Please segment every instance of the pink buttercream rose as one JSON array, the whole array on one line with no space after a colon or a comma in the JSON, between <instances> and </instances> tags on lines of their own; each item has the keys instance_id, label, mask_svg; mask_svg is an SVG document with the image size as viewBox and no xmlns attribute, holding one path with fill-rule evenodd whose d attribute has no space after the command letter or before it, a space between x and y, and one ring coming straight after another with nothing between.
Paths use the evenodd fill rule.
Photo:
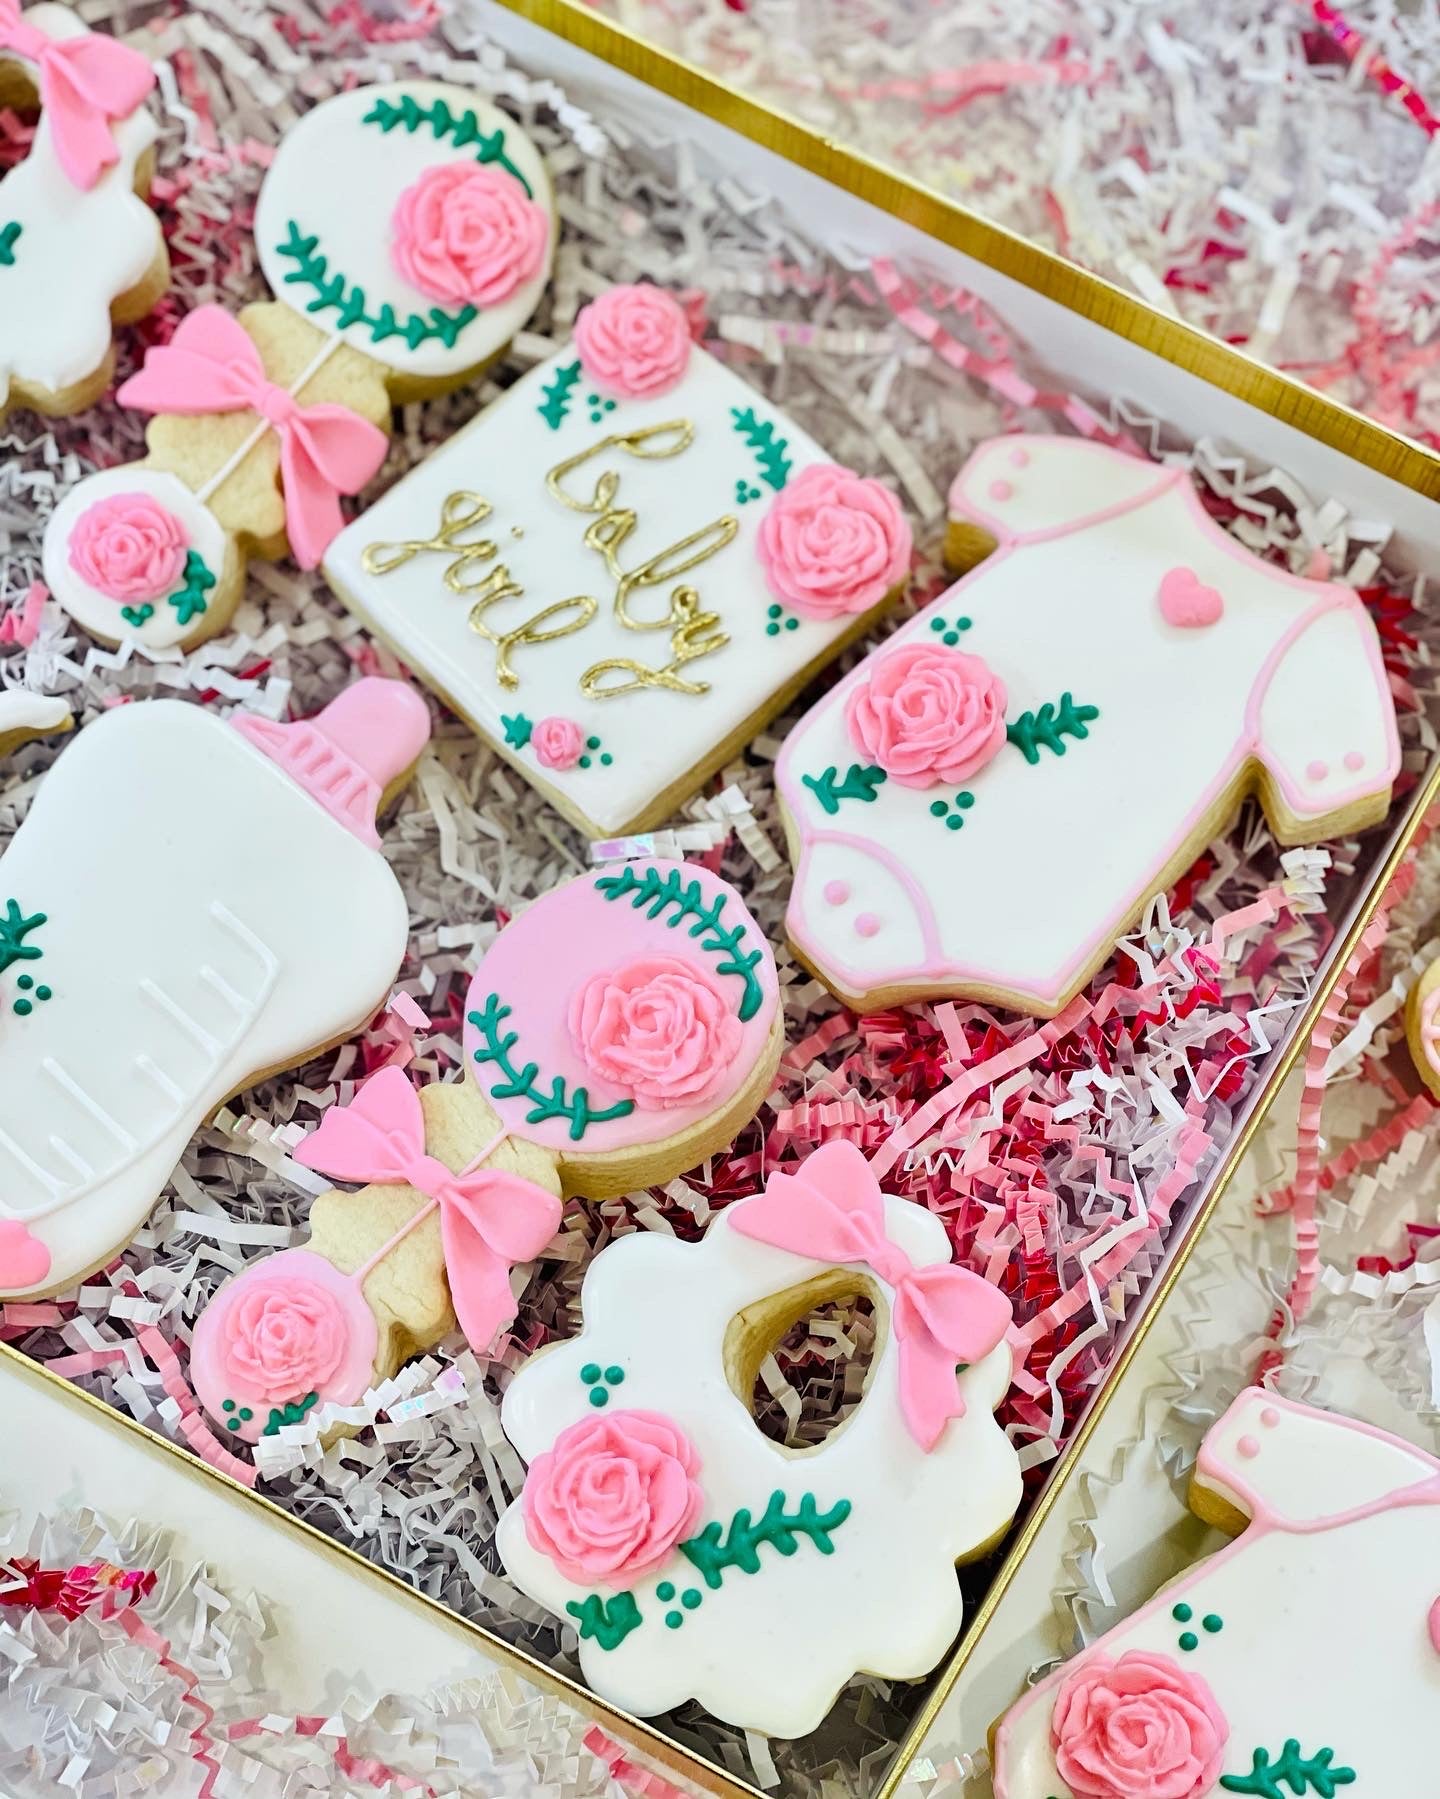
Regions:
<instances>
[{"instance_id":1,"label":"pink buttercream rose","mask_svg":"<svg viewBox=\"0 0 1440 1799\"><path fill-rule=\"evenodd\" d=\"M551 716L537 722L533 729L530 740L538 760L544 767L562 770L570 768L577 763L586 743L580 728L573 720L560 716Z\"/></svg>"},{"instance_id":2,"label":"pink buttercream rose","mask_svg":"<svg viewBox=\"0 0 1440 1799\"><path fill-rule=\"evenodd\" d=\"M453 306L499 304L542 272L551 225L547 211L528 197L521 183L507 171L465 159L428 168L398 199L391 220L391 255L398 272L429 298Z\"/></svg>"},{"instance_id":3,"label":"pink buttercream rose","mask_svg":"<svg viewBox=\"0 0 1440 1799\"><path fill-rule=\"evenodd\" d=\"M850 737L863 754L903 785L918 787L965 781L988 763L1006 741L1005 709L1008 697L1003 683L980 658L923 642L911 642L879 655L868 677L851 689L844 712Z\"/></svg>"},{"instance_id":4,"label":"pink buttercream rose","mask_svg":"<svg viewBox=\"0 0 1440 1799\"><path fill-rule=\"evenodd\" d=\"M699 1456L682 1430L662 1414L630 1409L584 1419L561 1432L550 1450L537 1456L530 1466L521 1497L526 1530L531 1546L551 1558L565 1577L582 1586L596 1580L619 1587L662 1563L676 1545L692 1534L703 1512L703 1494L693 1478L699 1470Z\"/></svg>"},{"instance_id":5,"label":"pink buttercream rose","mask_svg":"<svg viewBox=\"0 0 1440 1799\"><path fill-rule=\"evenodd\" d=\"M700 1104L716 1096L741 1046L743 1028L724 992L704 971L676 958L657 954L591 977L572 997L567 1021L574 1046L594 1074L623 1088L643 1110Z\"/></svg>"},{"instance_id":6,"label":"pink buttercream rose","mask_svg":"<svg viewBox=\"0 0 1440 1799\"><path fill-rule=\"evenodd\" d=\"M584 308L575 321L574 340L586 378L606 392L625 398L655 397L676 387L685 372L692 347L688 319L680 304L666 291L648 284L612 286Z\"/></svg>"},{"instance_id":7,"label":"pink buttercream rose","mask_svg":"<svg viewBox=\"0 0 1440 1799\"><path fill-rule=\"evenodd\" d=\"M332 1379L346 1355L348 1327L339 1299L316 1281L302 1279L267 1280L262 1277L247 1284L245 1291L237 1295L226 1320L222 1355L225 1371L237 1393L268 1403L281 1403L322 1388Z\"/></svg>"},{"instance_id":8,"label":"pink buttercream rose","mask_svg":"<svg viewBox=\"0 0 1440 1799\"><path fill-rule=\"evenodd\" d=\"M68 548L70 565L91 587L120 603L151 601L178 589L184 569L188 541L180 521L149 494L137 492L111 495L94 503L83 513L71 532Z\"/></svg>"},{"instance_id":9,"label":"pink buttercream rose","mask_svg":"<svg viewBox=\"0 0 1440 1799\"><path fill-rule=\"evenodd\" d=\"M908 571L912 542L911 531L897 500L883 484L832 464L809 466L781 490L761 522L756 545L771 594L808 617L828 620L869 609L900 583Z\"/></svg>"},{"instance_id":10,"label":"pink buttercream rose","mask_svg":"<svg viewBox=\"0 0 1440 1799\"><path fill-rule=\"evenodd\" d=\"M1052 1712L1051 1731L1059 1775L1079 1799L1197 1799L1211 1792L1220 1777L1229 1725L1206 1682L1165 1655L1132 1650L1113 1662L1102 1654L1085 1661L1061 1686Z\"/></svg>"}]
</instances>

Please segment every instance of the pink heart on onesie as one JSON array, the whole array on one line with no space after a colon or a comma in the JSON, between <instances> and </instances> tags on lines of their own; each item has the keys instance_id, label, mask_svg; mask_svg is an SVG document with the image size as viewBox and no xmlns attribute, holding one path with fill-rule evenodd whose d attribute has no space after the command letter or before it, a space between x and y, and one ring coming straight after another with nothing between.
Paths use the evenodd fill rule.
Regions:
<instances>
[{"instance_id":1,"label":"pink heart on onesie","mask_svg":"<svg viewBox=\"0 0 1440 1799\"><path fill-rule=\"evenodd\" d=\"M9 1289L22 1289L36 1285L46 1278L51 1268L51 1255L47 1247L19 1221L0 1221L0 1284Z\"/></svg>"},{"instance_id":2,"label":"pink heart on onesie","mask_svg":"<svg viewBox=\"0 0 1440 1799\"><path fill-rule=\"evenodd\" d=\"M1198 628L1214 625L1224 613L1224 603L1219 590L1202 583L1193 570L1177 566L1168 571L1160 582L1158 600L1160 610L1167 623L1180 628Z\"/></svg>"}]
</instances>

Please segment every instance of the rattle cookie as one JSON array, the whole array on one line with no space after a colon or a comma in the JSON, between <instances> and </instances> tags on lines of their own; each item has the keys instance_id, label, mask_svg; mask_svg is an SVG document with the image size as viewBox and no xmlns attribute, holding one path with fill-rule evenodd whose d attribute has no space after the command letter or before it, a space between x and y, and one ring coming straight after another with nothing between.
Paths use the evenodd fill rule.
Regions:
<instances>
[{"instance_id":1,"label":"rattle cookie","mask_svg":"<svg viewBox=\"0 0 1440 1799\"><path fill-rule=\"evenodd\" d=\"M28 157L0 177L0 422L9 407L25 406L47 415L69 415L92 405L108 387L113 368L112 325L142 318L167 288L170 267L159 223L141 196L149 192L156 130L143 104L156 81L153 67L143 54L89 29L69 6L43 3L22 11L17 0L0 0L0 106L42 109Z\"/></svg>"},{"instance_id":2,"label":"rattle cookie","mask_svg":"<svg viewBox=\"0 0 1440 1799\"><path fill-rule=\"evenodd\" d=\"M432 1085L417 1092L402 1071L391 1066L368 1079L348 1105L332 1107L294 1155L301 1164L342 1180L369 1183L355 1193L330 1190L312 1204L310 1246L262 1258L222 1286L199 1317L192 1344L191 1373L198 1397L219 1426L248 1443L304 1418L314 1406L352 1406L410 1357L436 1345L458 1322L475 1351L483 1355L515 1314L510 1268L537 1256L558 1230L562 1209L553 1158L535 1145L512 1138L487 1106L461 1085Z\"/></svg>"},{"instance_id":3,"label":"rattle cookie","mask_svg":"<svg viewBox=\"0 0 1440 1799\"><path fill-rule=\"evenodd\" d=\"M32 738L70 731L73 720L68 704L61 698L38 694L22 688L0 690L0 757L7 755L13 750Z\"/></svg>"},{"instance_id":4,"label":"rattle cookie","mask_svg":"<svg viewBox=\"0 0 1440 1799\"><path fill-rule=\"evenodd\" d=\"M435 691L582 832L603 838L655 827L724 764L896 595L908 572L912 536L897 501L883 485L834 466L807 435L693 341L683 307L659 287L614 286L580 311L572 343L530 372L339 535L323 560L334 591Z\"/></svg>"},{"instance_id":5,"label":"rattle cookie","mask_svg":"<svg viewBox=\"0 0 1440 1799\"><path fill-rule=\"evenodd\" d=\"M978 517L999 546L977 569L917 615L820 700L787 737L776 771L796 874L786 927L798 955L848 1004L861 1012L923 997L965 997L1051 1016L1085 985L1153 894L1173 882L1252 791L1258 793L1275 836L1287 846L1352 832L1383 818L1400 760L1395 721L1375 628L1349 587L1294 577L1257 559L1206 517L1187 474L1073 439L1015 436L989 441L969 459L950 492L951 509ZM974 544L955 529L952 549Z\"/></svg>"},{"instance_id":6,"label":"rattle cookie","mask_svg":"<svg viewBox=\"0 0 1440 1799\"><path fill-rule=\"evenodd\" d=\"M1240 1535L1031 1690L998 1724L992 1741L996 1799L1204 1799L1208 1794L1330 1798L1411 1791L1431 1751L1440 1683L1440 1464L1402 1440L1362 1424L1249 1389L1207 1434L1192 1481L1191 1506L1208 1522Z\"/></svg>"},{"instance_id":7,"label":"rattle cookie","mask_svg":"<svg viewBox=\"0 0 1440 1799\"><path fill-rule=\"evenodd\" d=\"M190 648L226 627L242 591L247 558L293 556L312 569L343 524L340 497L357 493L382 466L394 404L457 387L491 365L537 304L547 280L556 228L551 191L538 151L512 121L463 89L430 81L356 89L318 106L286 134L262 186L255 226L261 266L278 299L245 307L236 319L215 305L195 310L119 391L120 402L151 414L145 461L88 476L63 497L46 530L45 582L78 623L106 643L135 640L153 649Z\"/></svg>"},{"instance_id":8,"label":"rattle cookie","mask_svg":"<svg viewBox=\"0 0 1440 1799\"><path fill-rule=\"evenodd\" d=\"M369 678L356 682L312 720L282 724L240 713L225 722L197 705L162 700L116 707L86 727L54 765L0 863L0 1298L62 1290L105 1263L143 1222L194 1132L219 1103L260 1076L288 1068L357 1030L383 1000L404 956L409 917L400 887L381 852L374 819L387 787L409 769L428 740L426 705L406 683Z\"/></svg>"},{"instance_id":9,"label":"rattle cookie","mask_svg":"<svg viewBox=\"0 0 1440 1799\"><path fill-rule=\"evenodd\" d=\"M847 1143L820 1148L791 1174L772 1174L762 1194L727 1206L697 1245L642 1231L614 1241L598 1255L584 1277L582 1334L534 1356L506 1390L501 1425L529 1467L522 1492L500 1519L496 1541L507 1572L530 1596L579 1626L581 1668L596 1693L642 1717L694 1700L737 1727L793 1738L816 1727L853 1673L914 1679L935 1666L960 1630L963 1606L953 1565L985 1553L1007 1529L1022 1493L1018 1457L992 1414L1010 1385L1009 1300L978 1276L953 1265L943 1223L918 1204L882 1194L862 1153ZM795 1453L761 1435L747 1406L759 1365L788 1327L826 1299L864 1291L883 1320L861 1407L816 1448Z\"/></svg>"}]
</instances>

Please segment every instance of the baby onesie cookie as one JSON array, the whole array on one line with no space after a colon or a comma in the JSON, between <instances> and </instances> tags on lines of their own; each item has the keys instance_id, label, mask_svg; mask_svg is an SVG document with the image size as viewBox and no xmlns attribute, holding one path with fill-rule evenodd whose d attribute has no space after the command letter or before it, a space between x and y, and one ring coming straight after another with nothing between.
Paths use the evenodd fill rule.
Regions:
<instances>
[{"instance_id":1,"label":"baby onesie cookie","mask_svg":"<svg viewBox=\"0 0 1440 1799\"><path fill-rule=\"evenodd\" d=\"M538 1255L558 1230L562 1209L553 1158L533 1144L511 1138L477 1094L461 1085L430 1085L417 1093L402 1070L390 1066L369 1078L348 1105L332 1107L294 1155L302 1164L346 1181L371 1183L354 1193L328 1191L312 1203L310 1246L262 1258L222 1285L196 1322L190 1369L198 1397L217 1424L243 1442L255 1442L327 1404L354 1406L369 1388L394 1374L404 1360L431 1348L459 1322L476 1353L484 1354L515 1313L509 1270Z\"/></svg>"},{"instance_id":2,"label":"baby onesie cookie","mask_svg":"<svg viewBox=\"0 0 1440 1799\"><path fill-rule=\"evenodd\" d=\"M784 1042L784 1024L771 946L733 887L698 864L649 859L588 872L534 901L501 931L478 965L467 994L464 1048L469 1071L505 1128L554 1156L565 1193L607 1198L670 1179L730 1143L770 1090Z\"/></svg>"},{"instance_id":3,"label":"baby onesie cookie","mask_svg":"<svg viewBox=\"0 0 1440 1799\"><path fill-rule=\"evenodd\" d=\"M0 758L34 737L63 733L70 730L73 722L69 706L62 698L35 693L22 688L0 690Z\"/></svg>"},{"instance_id":4,"label":"baby onesie cookie","mask_svg":"<svg viewBox=\"0 0 1440 1799\"><path fill-rule=\"evenodd\" d=\"M938 1663L960 1629L963 1604L953 1565L984 1553L1008 1528L1022 1491L1018 1457L992 1415L1010 1384L1009 1301L980 1277L953 1265L943 1223L918 1204L883 1194L859 1150L833 1143L718 1215L698 1245L639 1231L605 1247L584 1276L582 1334L535 1356L506 1390L501 1424L529 1467L522 1493L501 1518L496 1541L507 1572L529 1595L579 1625L581 1668L594 1691L641 1717L696 1699L716 1716L741 1727L792 1738L815 1728L853 1673L916 1679ZM758 1365L789 1325L823 1299L867 1291L884 1319L861 1406L816 1448L797 1454L761 1435L748 1408Z\"/></svg>"},{"instance_id":5,"label":"baby onesie cookie","mask_svg":"<svg viewBox=\"0 0 1440 1799\"><path fill-rule=\"evenodd\" d=\"M1206 517L1187 474L1074 439L1017 436L990 441L971 457L951 490L951 509L978 517L1001 547L877 649L818 703L789 734L776 769L797 874L786 925L795 950L847 1004L864 1011L915 998L959 995L1046 1015L1059 1011L1104 961L1151 895L1174 881L1249 792L1258 792L1277 838L1292 845L1357 830L1383 818L1400 758L1394 714L1375 631L1358 597L1344 585L1299 579L1258 560Z\"/></svg>"},{"instance_id":6,"label":"baby onesie cookie","mask_svg":"<svg viewBox=\"0 0 1440 1799\"><path fill-rule=\"evenodd\" d=\"M1406 1005L1406 1032L1409 1049L1417 1072L1434 1096L1440 1100L1440 960L1434 961L1412 988Z\"/></svg>"},{"instance_id":7,"label":"baby onesie cookie","mask_svg":"<svg viewBox=\"0 0 1440 1799\"><path fill-rule=\"evenodd\" d=\"M149 189L156 129L144 105L156 76L145 55L89 28L68 5L41 3L22 11L18 0L0 0L0 105L42 109L28 157L0 177L0 422L10 407L25 406L47 415L70 415L94 403L108 386L113 368L112 325L142 318L168 286L169 262L159 224L142 197Z\"/></svg>"},{"instance_id":8,"label":"baby onesie cookie","mask_svg":"<svg viewBox=\"0 0 1440 1799\"><path fill-rule=\"evenodd\" d=\"M215 305L198 308L119 391L119 401L151 414L146 461L89 476L64 496L47 529L44 559L46 583L75 619L104 642L135 639L155 649L192 647L225 627L242 591L246 559L293 554L302 567L314 568L343 523L339 498L359 492L383 463L393 405L460 385L492 363L537 305L548 277L556 226L549 180L534 145L508 118L464 89L423 80L352 90L318 106L287 133L264 180L255 220L261 266L278 299L244 308L236 319Z\"/></svg>"},{"instance_id":9,"label":"baby onesie cookie","mask_svg":"<svg viewBox=\"0 0 1440 1799\"><path fill-rule=\"evenodd\" d=\"M643 285L611 288L579 313L573 343L534 369L337 537L323 560L327 580L346 603L564 815L593 838L652 828L728 760L895 596L908 571L912 538L900 506L885 486L829 464L821 447L692 340L685 310L663 290Z\"/></svg>"},{"instance_id":10,"label":"baby onesie cookie","mask_svg":"<svg viewBox=\"0 0 1440 1799\"><path fill-rule=\"evenodd\" d=\"M382 1001L404 957L409 917L399 885L381 853L374 818L387 786L411 767L428 739L428 710L406 683L367 678L352 685L314 719L287 725L238 713L226 722L198 705L160 700L117 707L87 726L54 765L0 863L0 1298L62 1290L108 1259L143 1221L196 1128L218 1104L262 1074L289 1067L356 1030Z\"/></svg>"},{"instance_id":11,"label":"baby onesie cookie","mask_svg":"<svg viewBox=\"0 0 1440 1799\"><path fill-rule=\"evenodd\" d=\"M1249 1389L1207 1434L1195 1472L1190 1503L1205 1520L1242 1535L1164 1589L1146 1606L1033 1688L998 1724L993 1741L996 1799L1205 1799L1206 1795L1249 1794L1265 1799L1401 1793L1411 1789L1431 1747L1440 1676L1440 1464L1403 1441L1362 1424Z\"/></svg>"}]
</instances>

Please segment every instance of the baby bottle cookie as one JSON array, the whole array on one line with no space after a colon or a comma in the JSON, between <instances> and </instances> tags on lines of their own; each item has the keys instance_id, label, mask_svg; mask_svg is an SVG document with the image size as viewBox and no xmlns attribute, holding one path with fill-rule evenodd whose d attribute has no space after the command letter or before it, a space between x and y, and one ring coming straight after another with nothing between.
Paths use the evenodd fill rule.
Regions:
<instances>
[{"instance_id":1,"label":"baby bottle cookie","mask_svg":"<svg viewBox=\"0 0 1440 1799\"><path fill-rule=\"evenodd\" d=\"M145 55L90 29L70 6L45 2L21 11L19 0L0 0L0 105L26 107L40 103L40 119L28 157L0 177L0 421L16 405L54 416L76 413L97 401L109 383L113 367L112 325L142 318L167 288L170 266L158 222L143 198L149 189L156 129L144 105L156 77Z\"/></svg>"},{"instance_id":2,"label":"baby bottle cookie","mask_svg":"<svg viewBox=\"0 0 1440 1799\"><path fill-rule=\"evenodd\" d=\"M581 1668L596 1693L643 1717L693 1700L738 1727L790 1738L814 1729L855 1672L915 1679L939 1662L963 1622L955 1563L983 1554L1006 1530L1022 1494L1018 1457L992 1415L1010 1385L1009 1301L980 1277L953 1265L943 1223L916 1203L884 1195L858 1149L834 1143L717 1216L698 1245L640 1231L606 1246L585 1274L581 1335L536 1355L509 1385L501 1414L505 1431L529 1466L523 1491L501 1518L496 1541L508 1574L531 1596L579 1626ZM884 1320L860 1408L815 1448L793 1453L760 1433L747 1405L763 1355L820 1300L864 1290Z\"/></svg>"},{"instance_id":3,"label":"baby bottle cookie","mask_svg":"<svg viewBox=\"0 0 1440 1799\"><path fill-rule=\"evenodd\" d=\"M324 556L326 578L344 601L565 816L593 838L652 828L724 764L894 597L908 574L912 536L898 502L884 485L832 465L820 446L693 340L684 308L659 287L614 286L580 311L572 343L532 370L344 531Z\"/></svg>"},{"instance_id":4,"label":"baby bottle cookie","mask_svg":"<svg viewBox=\"0 0 1440 1799\"><path fill-rule=\"evenodd\" d=\"M1394 712L1374 626L1351 588L1294 577L1259 560L1207 518L1186 473L1078 440L1016 436L977 449L951 489L951 510L978 519L1000 547L830 690L789 734L776 769L797 874L786 925L795 950L833 990L859 1011L948 994L1053 1015L1087 982L1151 895L1174 881L1249 792L1258 793L1277 838L1291 845L1354 831L1383 818L1400 760Z\"/></svg>"},{"instance_id":5,"label":"baby bottle cookie","mask_svg":"<svg viewBox=\"0 0 1440 1799\"><path fill-rule=\"evenodd\" d=\"M146 461L90 476L65 495L46 530L46 583L78 622L107 643L133 638L153 648L191 647L225 627L241 594L247 558L293 554L304 568L314 567L343 524L340 497L356 493L380 470L394 404L457 387L489 366L536 307L548 277L556 226L550 185L538 152L514 122L466 90L435 82L401 82L347 92L317 107L286 134L262 186L255 227L262 269L278 299L246 307L236 319L215 305L198 308L119 391L119 401L151 414Z\"/></svg>"},{"instance_id":6,"label":"baby bottle cookie","mask_svg":"<svg viewBox=\"0 0 1440 1799\"><path fill-rule=\"evenodd\" d=\"M1190 1503L1206 1521L1241 1535L1162 1590L1147 1605L1034 1687L998 1724L992 1741L996 1799L1197 1799L1247 1793L1265 1799L1406 1791L1430 1751L1440 1676L1440 1464L1403 1441L1360 1423L1249 1389L1207 1434L1195 1472Z\"/></svg>"},{"instance_id":7,"label":"baby bottle cookie","mask_svg":"<svg viewBox=\"0 0 1440 1799\"><path fill-rule=\"evenodd\" d=\"M381 853L374 820L385 789L414 763L429 736L426 705L404 682L361 679L312 720L281 724L239 713L226 722L198 705L163 700L116 707L86 727L54 765L0 863L0 1298L61 1290L106 1261L145 1219L195 1129L217 1105L261 1074L289 1067L356 1030L382 1001L404 958L409 916L399 885Z\"/></svg>"},{"instance_id":8,"label":"baby bottle cookie","mask_svg":"<svg viewBox=\"0 0 1440 1799\"><path fill-rule=\"evenodd\" d=\"M329 1191L312 1204L310 1245L261 1259L222 1286L196 1322L190 1370L199 1398L217 1424L244 1442L254 1442L322 1406L352 1406L410 1356L431 1348L459 1322L476 1353L484 1354L515 1313L509 1270L536 1257L558 1230L562 1210L553 1158L536 1146L510 1136L484 1102L460 1085L433 1085L416 1092L401 1069L387 1068L368 1079L347 1106L332 1108L295 1154L301 1163L345 1181L369 1183L356 1193Z\"/></svg>"}]
</instances>

